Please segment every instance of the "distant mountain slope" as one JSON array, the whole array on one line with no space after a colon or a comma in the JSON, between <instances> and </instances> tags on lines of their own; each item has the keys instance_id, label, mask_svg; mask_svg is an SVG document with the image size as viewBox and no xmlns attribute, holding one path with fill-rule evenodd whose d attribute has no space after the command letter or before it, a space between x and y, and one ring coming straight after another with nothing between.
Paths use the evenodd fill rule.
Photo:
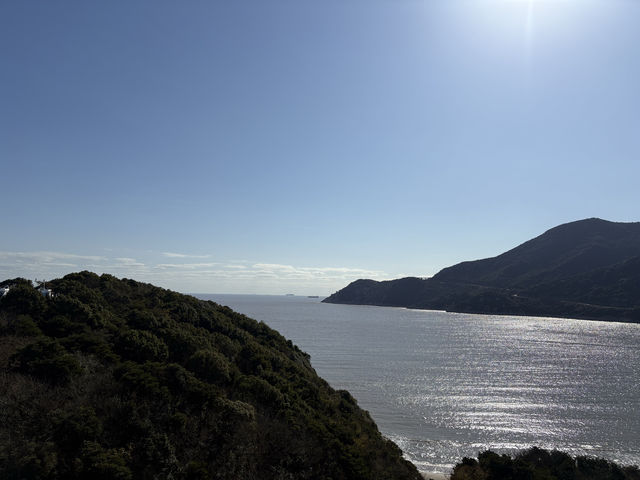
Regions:
<instances>
[{"instance_id":1,"label":"distant mountain slope","mask_svg":"<svg viewBox=\"0 0 640 480\"><path fill-rule=\"evenodd\" d=\"M12 287L0 300L0 479L91 479L104 480L163 479L186 480L240 479L249 480L315 479L356 480L420 480L417 469L403 458L399 448L381 435L369 414L361 409L347 391L335 390L316 374L307 355L271 328L221 305L129 280L83 272L47 283L55 295L46 298L24 278L0 282Z\"/></svg>"},{"instance_id":2,"label":"distant mountain slope","mask_svg":"<svg viewBox=\"0 0 640 480\"><path fill-rule=\"evenodd\" d=\"M592 218L558 226L531 240L496 257L476 261L464 262L444 269L434 276L436 280L448 282L461 282L508 288L527 288L539 283L557 280L619 263L633 257L640 256L640 223L618 223Z\"/></svg>"},{"instance_id":3,"label":"distant mountain slope","mask_svg":"<svg viewBox=\"0 0 640 480\"><path fill-rule=\"evenodd\" d=\"M558 226L496 257L481 260L464 262L444 269L429 279L410 278L381 282L358 280L324 300L329 303L366 304L441 309L464 312L559 316L629 321L640 321L640 223L618 223L592 218Z\"/></svg>"},{"instance_id":4,"label":"distant mountain slope","mask_svg":"<svg viewBox=\"0 0 640 480\"><path fill-rule=\"evenodd\" d=\"M529 289L532 295L558 299L570 299L574 301L617 307L628 307L638 305L640 301L640 257L635 257L611 266L607 266L584 273L538 285Z\"/></svg>"}]
</instances>

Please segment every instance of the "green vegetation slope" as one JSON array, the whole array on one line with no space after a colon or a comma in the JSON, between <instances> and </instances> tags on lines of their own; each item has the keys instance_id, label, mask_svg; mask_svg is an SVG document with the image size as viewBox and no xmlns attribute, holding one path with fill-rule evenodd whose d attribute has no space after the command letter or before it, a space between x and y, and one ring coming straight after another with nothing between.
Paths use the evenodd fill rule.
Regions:
<instances>
[{"instance_id":1,"label":"green vegetation slope","mask_svg":"<svg viewBox=\"0 0 640 480\"><path fill-rule=\"evenodd\" d=\"M593 218L558 226L531 240L496 257L462 263L444 269L430 279L406 278L383 282L359 279L323 301L330 303L362 304L448 310L457 312L552 316L638 322L640 318L640 223L617 223Z\"/></svg>"},{"instance_id":2,"label":"green vegetation slope","mask_svg":"<svg viewBox=\"0 0 640 480\"><path fill-rule=\"evenodd\" d=\"M599 458L581 456L573 457L565 453L557 451L549 451L534 447L517 454L513 457L505 454L501 455L491 451L480 452L477 459L465 458L455 467L450 480L640 480L640 470L635 466L622 467L612 462Z\"/></svg>"},{"instance_id":3,"label":"green vegetation slope","mask_svg":"<svg viewBox=\"0 0 640 480\"><path fill-rule=\"evenodd\" d=\"M225 307L135 281L82 272L49 283L56 296L46 299L25 280L15 279L0 283L13 286L0 302L0 478L7 479L297 479L419 479L417 469L402 458L399 448L381 436L367 412L361 410L348 392L333 390L311 367L308 356L271 328Z\"/></svg>"}]
</instances>

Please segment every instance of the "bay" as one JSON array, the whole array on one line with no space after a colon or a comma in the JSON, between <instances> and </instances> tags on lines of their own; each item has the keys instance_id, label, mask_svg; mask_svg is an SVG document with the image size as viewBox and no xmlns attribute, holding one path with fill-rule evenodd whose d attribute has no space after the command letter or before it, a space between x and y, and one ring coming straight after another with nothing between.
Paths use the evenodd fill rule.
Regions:
<instances>
[{"instance_id":1,"label":"bay","mask_svg":"<svg viewBox=\"0 0 640 480\"><path fill-rule=\"evenodd\" d=\"M447 473L463 456L475 456L479 451L489 448L501 452L512 452L535 445L544 448L556 448L574 454L599 456L627 465L640 463L640 325L623 323L529 317L471 315L397 308L325 304L318 299L290 296L227 295L197 295L203 299L212 300L268 324L311 355L312 366L335 388L349 390L363 409L368 410L383 434L398 444L408 458L423 471Z\"/></svg>"}]
</instances>

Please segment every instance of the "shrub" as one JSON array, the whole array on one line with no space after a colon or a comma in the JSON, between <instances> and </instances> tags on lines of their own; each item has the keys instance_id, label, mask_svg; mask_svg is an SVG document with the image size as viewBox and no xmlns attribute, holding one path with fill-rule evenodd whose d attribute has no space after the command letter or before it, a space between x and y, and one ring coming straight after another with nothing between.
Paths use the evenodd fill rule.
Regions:
<instances>
[{"instance_id":1,"label":"shrub","mask_svg":"<svg viewBox=\"0 0 640 480\"><path fill-rule=\"evenodd\" d=\"M42 332L36 323L30 315L19 315L9 322L8 327L8 331L13 334L17 336L24 337L29 337L38 336L42 335Z\"/></svg>"},{"instance_id":2,"label":"shrub","mask_svg":"<svg viewBox=\"0 0 640 480\"><path fill-rule=\"evenodd\" d=\"M64 315L56 315L47 317L46 317L39 322L39 326L46 335L59 338L85 331L86 327L84 324L74 322L70 320L70 318Z\"/></svg>"},{"instance_id":3,"label":"shrub","mask_svg":"<svg viewBox=\"0 0 640 480\"><path fill-rule=\"evenodd\" d=\"M211 383L220 384L226 384L230 382L231 378L231 370L230 365L225 356L213 350L199 350L188 359L187 367L202 379Z\"/></svg>"},{"instance_id":4,"label":"shrub","mask_svg":"<svg viewBox=\"0 0 640 480\"><path fill-rule=\"evenodd\" d=\"M38 319L43 313L45 309L45 298L36 289L26 284L20 284L11 288L7 294L0 299L0 306L8 311L20 314L28 314Z\"/></svg>"},{"instance_id":5,"label":"shrub","mask_svg":"<svg viewBox=\"0 0 640 480\"><path fill-rule=\"evenodd\" d=\"M10 360L17 370L21 372L38 378L53 384L66 384L72 377L82 372L82 368L76 358L70 354L55 340L48 338L43 338L34 343L27 345L13 355Z\"/></svg>"},{"instance_id":6,"label":"shrub","mask_svg":"<svg viewBox=\"0 0 640 480\"><path fill-rule=\"evenodd\" d=\"M94 409L88 406L82 406L74 410L67 412L57 412L53 420L54 430L54 439L58 448L67 454L78 451L85 440L96 440L102 431L102 424L96 415Z\"/></svg>"},{"instance_id":7,"label":"shrub","mask_svg":"<svg viewBox=\"0 0 640 480\"><path fill-rule=\"evenodd\" d=\"M263 405L267 405L275 409L276 411L283 407L285 402L284 397L281 392L266 381L258 377L252 376L243 376L238 382L236 386L239 392L243 393L246 398L253 401L252 403L257 403Z\"/></svg>"},{"instance_id":8,"label":"shrub","mask_svg":"<svg viewBox=\"0 0 640 480\"><path fill-rule=\"evenodd\" d=\"M127 465L128 456L126 452L122 450L110 449L104 449L99 443L87 441L84 445L82 453L82 461L84 478L95 480L131 480L133 477L131 470Z\"/></svg>"},{"instance_id":9,"label":"shrub","mask_svg":"<svg viewBox=\"0 0 640 480\"><path fill-rule=\"evenodd\" d=\"M136 309L129 313L128 320L129 325L136 329L145 330L155 330L166 324L166 319L157 317L153 312L146 310L142 310Z\"/></svg>"},{"instance_id":10,"label":"shrub","mask_svg":"<svg viewBox=\"0 0 640 480\"><path fill-rule=\"evenodd\" d=\"M568 454L554 450L550 452L536 447L518 453L514 459L507 455L499 455L491 451L479 452L478 459L464 458L461 463L456 465L451 476L451 480L601 480L635 480L640 478L640 472L637 467L621 467L604 459L587 457L580 457L572 458Z\"/></svg>"},{"instance_id":11,"label":"shrub","mask_svg":"<svg viewBox=\"0 0 640 480\"><path fill-rule=\"evenodd\" d=\"M166 344L151 332L131 329L121 334L116 341L116 350L125 358L140 362L151 361L162 361L168 359L168 348Z\"/></svg>"}]
</instances>

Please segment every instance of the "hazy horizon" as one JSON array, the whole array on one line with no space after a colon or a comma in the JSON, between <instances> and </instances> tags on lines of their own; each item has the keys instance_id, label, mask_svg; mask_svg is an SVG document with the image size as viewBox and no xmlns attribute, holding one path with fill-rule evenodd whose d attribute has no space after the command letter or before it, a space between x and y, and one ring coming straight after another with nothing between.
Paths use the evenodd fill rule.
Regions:
<instances>
[{"instance_id":1,"label":"hazy horizon","mask_svg":"<svg viewBox=\"0 0 640 480\"><path fill-rule=\"evenodd\" d=\"M329 295L359 277L383 280L409 276L428 277L457 262L495 256L560 224L591 217L615 221L638 221L640 162L640 53L640 3L623 0L435 0L324 2L205 2L135 1L123 3L49 2L39 1L0 4L1 45L0 188L4 195L0 244L0 276L48 279L84 269L144 281L183 292L213 293Z\"/></svg>"}]
</instances>

